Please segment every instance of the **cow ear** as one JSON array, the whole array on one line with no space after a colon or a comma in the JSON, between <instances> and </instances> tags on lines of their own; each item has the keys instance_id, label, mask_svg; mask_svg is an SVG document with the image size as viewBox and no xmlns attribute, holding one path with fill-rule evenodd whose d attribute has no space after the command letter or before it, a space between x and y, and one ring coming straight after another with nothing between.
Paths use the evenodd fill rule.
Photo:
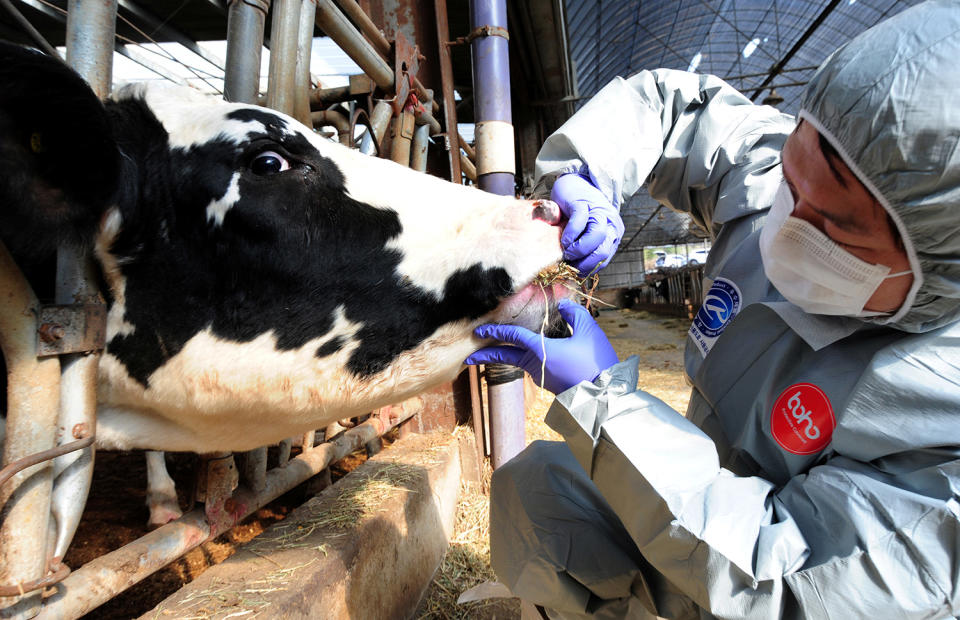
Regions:
<instances>
[{"instance_id":1,"label":"cow ear","mask_svg":"<svg viewBox=\"0 0 960 620\"><path fill-rule=\"evenodd\" d=\"M29 253L43 252L65 241L90 242L100 217L116 191L118 181L119 155L104 106L86 82L60 60L27 48L0 42L0 170L5 171L0 177L0 235L13 252L18 247Z\"/></svg>"}]
</instances>

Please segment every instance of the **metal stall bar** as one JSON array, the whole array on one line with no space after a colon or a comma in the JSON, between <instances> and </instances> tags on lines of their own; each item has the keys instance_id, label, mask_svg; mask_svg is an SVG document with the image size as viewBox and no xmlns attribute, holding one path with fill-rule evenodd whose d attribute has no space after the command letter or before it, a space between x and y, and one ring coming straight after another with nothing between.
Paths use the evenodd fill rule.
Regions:
<instances>
[{"instance_id":1,"label":"metal stall bar","mask_svg":"<svg viewBox=\"0 0 960 620\"><path fill-rule=\"evenodd\" d=\"M270 6L269 0L230 0L227 25L227 37L226 64L224 80L224 98L229 101L256 104L259 90L259 81L264 32L265 19Z\"/></svg>"},{"instance_id":2,"label":"metal stall bar","mask_svg":"<svg viewBox=\"0 0 960 620\"><path fill-rule=\"evenodd\" d=\"M226 63L224 82L224 98L229 101L254 104L258 102L261 60L266 16L270 5L269 0L231 0L228 8ZM240 479L252 489L258 491L264 488L266 481L267 447L260 447L241 454L238 463Z\"/></svg>"},{"instance_id":3,"label":"metal stall bar","mask_svg":"<svg viewBox=\"0 0 960 620\"><path fill-rule=\"evenodd\" d=\"M58 420L60 367L57 357L37 359L37 342L39 302L6 249L0 243L0 287L4 292L0 306L0 342L7 364L7 420L2 464L6 465L54 447L55 429ZM51 501L52 463L45 461L16 474L0 488L0 504L4 511L0 534L0 585L18 585L40 579L47 574L47 542ZM22 596L0 598L0 616L13 618L31 618L38 612L41 602L41 592L35 591Z\"/></svg>"},{"instance_id":4,"label":"metal stall bar","mask_svg":"<svg viewBox=\"0 0 960 620\"><path fill-rule=\"evenodd\" d=\"M471 12L473 71L475 94L477 177L480 189L500 195L514 195L515 156L511 109L506 0L471 0L470 6ZM510 366L492 364L486 366L492 440L491 455L492 467L497 468L520 452L525 444L525 413L522 372Z\"/></svg>"},{"instance_id":5,"label":"metal stall bar","mask_svg":"<svg viewBox=\"0 0 960 620\"><path fill-rule=\"evenodd\" d=\"M112 66L118 1L96 2L88 0L71 0L68 4L66 31L66 60L89 84L99 98L106 98L111 90ZM60 412L56 444L63 445L95 432L97 375L100 353L99 349L91 352L61 355ZM95 447L91 446L59 457L54 462L55 479L51 508L55 532L53 556L62 557L71 542L80 520L92 480ZM96 269L88 250L64 245L58 250L55 295L55 304L96 309L102 318L105 314L105 305L98 289Z\"/></svg>"},{"instance_id":6,"label":"metal stall bar","mask_svg":"<svg viewBox=\"0 0 960 620\"><path fill-rule=\"evenodd\" d=\"M362 33L374 46L383 57L389 57L391 48L390 43L377 26L355 0L336 0L343 11L358 27Z\"/></svg>"},{"instance_id":7,"label":"metal stall bar","mask_svg":"<svg viewBox=\"0 0 960 620\"><path fill-rule=\"evenodd\" d=\"M41 620L77 618L89 612L204 542L213 539L261 507L325 469L330 465L382 435L422 410L423 400L414 398L389 408L388 412L346 431L335 440L306 451L292 460L286 467L273 469L267 473L265 486L260 492L240 488L224 505L231 518L210 526L202 509L196 509L117 550L90 561L61 582L39 616Z\"/></svg>"}]
</instances>

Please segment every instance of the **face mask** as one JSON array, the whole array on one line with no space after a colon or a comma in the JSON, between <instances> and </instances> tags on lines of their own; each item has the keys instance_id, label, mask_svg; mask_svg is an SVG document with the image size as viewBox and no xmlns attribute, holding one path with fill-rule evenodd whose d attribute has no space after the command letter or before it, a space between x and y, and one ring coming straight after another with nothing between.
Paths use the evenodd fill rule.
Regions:
<instances>
[{"instance_id":1,"label":"face mask","mask_svg":"<svg viewBox=\"0 0 960 620\"><path fill-rule=\"evenodd\" d=\"M885 313L863 311L864 306L884 280L912 273L907 271L889 275L889 266L869 264L848 252L809 222L792 216L794 201L785 181L780 187L762 229L759 243L765 274L770 281L785 298L808 313L815 314L863 317L881 315Z\"/></svg>"}]
</instances>

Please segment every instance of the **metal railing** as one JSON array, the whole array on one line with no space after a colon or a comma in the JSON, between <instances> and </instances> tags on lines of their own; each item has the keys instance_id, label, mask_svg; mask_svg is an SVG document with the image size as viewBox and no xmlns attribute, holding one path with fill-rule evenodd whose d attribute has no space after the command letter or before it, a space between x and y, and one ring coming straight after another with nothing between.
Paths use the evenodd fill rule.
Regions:
<instances>
[{"instance_id":1,"label":"metal railing","mask_svg":"<svg viewBox=\"0 0 960 620\"><path fill-rule=\"evenodd\" d=\"M640 286L627 290L627 306L658 313L684 317L692 319L703 303L703 265L697 266L665 270L660 273L647 275L647 282Z\"/></svg>"}]
</instances>

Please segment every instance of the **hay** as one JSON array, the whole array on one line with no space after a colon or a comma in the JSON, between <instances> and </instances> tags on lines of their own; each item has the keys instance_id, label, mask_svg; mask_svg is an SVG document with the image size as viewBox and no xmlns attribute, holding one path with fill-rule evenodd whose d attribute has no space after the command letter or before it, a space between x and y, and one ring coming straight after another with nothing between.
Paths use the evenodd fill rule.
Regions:
<instances>
[{"instance_id":1,"label":"hay","mask_svg":"<svg viewBox=\"0 0 960 620\"><path fill-rule=\"evenodd\" d=\"M489 498L474 484L464 481L461 486L453 537L431 585L415 616L419 620L471 620L481 618L519 618L519 599L490 599L460 604L456 600L465 591L486 581L492 581L496 579L490 564L489 533ZM487 487L491 473L489 464L485 463L482 475Z\"/></svg>"}]
</instances>

